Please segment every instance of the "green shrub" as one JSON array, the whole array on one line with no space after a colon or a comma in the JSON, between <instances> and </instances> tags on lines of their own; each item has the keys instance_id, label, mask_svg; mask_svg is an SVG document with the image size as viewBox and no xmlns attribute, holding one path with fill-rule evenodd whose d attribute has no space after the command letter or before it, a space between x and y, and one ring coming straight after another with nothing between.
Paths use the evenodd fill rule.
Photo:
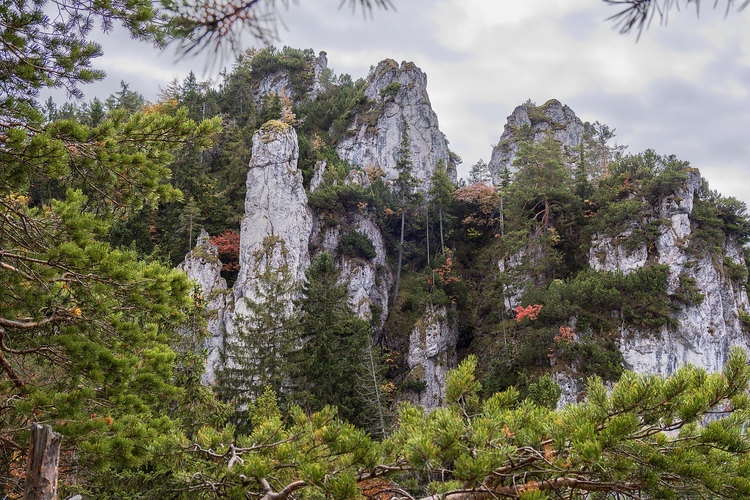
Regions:
<instances>
[{"instance_id":1,"label":"green shrub","mask_svg":"<svg viewBox=\"0 0 750 500\"><path fill-rule=\"evenodd\" d=\"M382 98L386 99L389 97L395 97L401 88L401 84L398 82L392 82L379 91Z\"/></svg>"},{"instance_id":2,"label":"green shrub","mask_svg":"<svg viewBox=\"0 0 750 500\"><path fill-rule=\"evenodd\" d=\"M734 262L731 258L725 256L724 261L724 269L727 276L732 280L739 283L744 283L747 279L748 275L748 271L746 267L742 264L738 264Z\"/></svg>"},{"instance_id":3,"label":"green shrub","mask_svg":"<svg viewBox=\"0 0 750 500\"><path fill-rule=\"evenodd\" d=\"M530 384L527 389L527 398L537 405L551 409L555 409L562 393L561 387L554 381L549 373L538 378Z\"/></svg>"},{"instance_id":4,"label":"green shrub","mask_svg":"<svg viewBox=\"0 0 750 500\"><path fill-rule=\"evenodd\" d=\"M342 234L339 242L338 251L345 256L355 258L362 258L368 260L375 258L376 254L375 248L369 237L350 227Z\"/></svg>"},{"instance_id":5,"label":"green shrub","mask_svg":"<svg viewBox=\"0 0 750 500\"><path fill-rule=\"evenodd\" d=\"M605 380L613 381L619 379L623 371L623 358L615 343L608 339L585 338L573 342L561 343L558 347L558 358L569 364L575 364L582 373L589 375L596 375Z\"/></svg>"},{"instance_id":6,"label":"green shrub","mask_svg":"<svg viewBox=\"0 0 750 500\"><path fill-rule=\"evenodd\" d=\"M400 387L403 391L408 391L420 393L424 391L427 387L426 381L419 379L413 379L409 378L401 382Z\"/></svg>"},{"instance_id":7,"label":"green shrub","mask_svg":"<svg viewBox=\"0 0 750 500\"><path fill-rule=\"evenodd\" d=\"M688 306L693 306L698 305L703 302L705 296L697 285L696 279L693 277L683 273L679 277L680 284L672 296L676 300L681 302Z\"/></svg>"},{"instance_id":8,"label":"green shrub","mask_svg":"<svg viewBox=\"0 0 750 500\"><path fill-rule=\"evenodd\" d=\"M750 314L742 310L739 310L738 313L739 315L739 319L743 327L743 328L746 332L750 332Z\"/></svg>"},{"instance_id":9,"label":"green shrub","mask_svg":"<svg viewBox=\"0 0 750 500\"><path fill-rule=\"evenodd\" d=\"M308 195L308 201L310 206L322 210L334 213L341 213L347 210L356 209L359 203L369 203L371 200L367 192L359 184L347 184L337 183L327 183Z\"/></svg>"}]
</instances>

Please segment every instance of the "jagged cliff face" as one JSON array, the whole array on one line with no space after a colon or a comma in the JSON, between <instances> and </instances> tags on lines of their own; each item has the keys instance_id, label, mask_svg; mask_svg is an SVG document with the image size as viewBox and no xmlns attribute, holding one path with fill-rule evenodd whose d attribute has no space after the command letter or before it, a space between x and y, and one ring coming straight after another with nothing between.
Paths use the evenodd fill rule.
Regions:
<instances>
[{"instance_id":1,"label":"jagged cliff face","mask_svg":"<svg viewBox=\"0 0 750 500\"><path fill-rule=\"evenodd\" d=\"M302 181L302 174L297 168L298 152L297 135L293 128L278 121L272 121L263 126L253 137L253 155L247 177L247 187L244 216L241 224L240 247L240 271L233 290L235 301L235 313L244 313L244 298L258 302L258 277L267 266L279 271L284 265L293 279L298 282L302 281L310 260L308 245L312 231L313 220Z\"/></svg>"},{"instance_id":2,"label":"jagged cliff face","mask_svg":"<svg viewBox=\"0 0 750 500\"><path fill-rule=\"evenodd\" d=\"M347 284L351 306L360 318L370 321L377 315L377 326L381 327L388 315L389 301L389 290L393 283L393 276L387 262L385 243L379 228L365 213L348 214L332 228L327 221L328 214L320 213L315 219L311 246L337 256L341 270L340 282ZM343 228L350 228L366 236L374 247L375 257L371 259L355 258L339 255L339 246ZM361 170L353 169L344 180L344 184L355 184L365 187L369 186L370 180L367 174ZM315 192L323 182L326 166L326 161L318 163L310 183L310 193Z\"/></svg>"},{"instance_id":3,"label":"jagged cliff face","mask_svg":"<svg viewBox=\"0 0 750 500\"><path fill-rule=\"evenodd\" d=\"M323 250L333 255L340 268L340 282L347 284L351 306L362 319L371 320L375 331L383 327L390 312L395 319L393 331L383 332L382 340L397 351L399 377L393 381L404 384L402 395L430 410L442 405L446 373L457 364L458 316L466 313L459 304L455 312L429 305L419 310L403 307L405 302L389 311L389 295L394 275L389 267L384 239L365 202L334 209L313 199L316 208L311 209L298 165L299 149L295 129L281 122L271 121L253 136L253 153L247 176L247 189L240 238L240 271L234 288L229 291L220 276L221 262L204 233L181 267L200 284L209 309L210 355L204 381L211 384L223 341L231 342L236 324L249 314L245 299L261 304L264 271L270 269L297 285L303 281L312 256ZM607 325L603 333L615 332L616 349L621 351L626 367L641 372L668 374L687 362L716 371L723 367L730 345L750 346L744 333L739 311L750 311L746 289L730 277L726 265L744 266L743 248L729 236L719 252L697 251L690 245L697 231L692 214L701 179L697 171L688 170L686 180L666 195L643 197L644 209L623 232L594 233L590 243L589 266L596 271L631 273L659 264L669 268L667 296L678 296L687 276L704 298L700 301L682 303L669 299L675 308L667 326L647 331L628 324L621 309L596 312ZM355 166L344 179L344 168L331 159L333 171L326 175L327 162L319 161L312 172L308 190L340 188L342 183L368 187L372 181L364 167L381 167L390 181L397 176L395 166L406 119L414 174L426 188L438 160L448 161L450 154L426 94L426 76L411 64L385 60L372 71L365 93L371 108L359 111L347 137L336 145L340 156ZM506 168L513 172L512 164L522 140L540 141L550 135L571 153L590 139L588 127L567 107L552 99L543 106L522 105L513 110L489 166L495 182ZM533 243L540 233L528 232L531 241L508 245L506 254L498 263L496 251L489 260L507 283L496 306L510 312L522 303L524 291L542 289L552 281L529 265L546 258L544 252L553 247ZM550 370L563 388L562 405L581 395L585 360L566 361L550 348L549 365L544 357L534 369ZM276 73L260 83L257 95L289 92L290 78ZM313 66L314 80L308 96L314 97L325 91L326 56L322 53ZM346 234L351 242L353 231L368 238L374 251L356 253L341 242ZM605 226L588 225L601 219L585 219L575 236L557 232L561 238L572 238ZM487 256L493 243L481 243L470 249L467 259ZM565 268L571 280L583 270L579 253L574 267ZM572 329L585 313L560 320ZM420 271L416 258L405 265L406 274ZM646 226L650 231L645 243L634 245L634 238L643 236ZM465 341L468 334L462 329L461 346L471 352L474 347ZM603 176L600 187L609 179L616 188L620 179ZM495 250L505 243L507 232L495 241ZM595 328L581 325L581 334L590 335ZM582 235L574 248L589 246ZM287 302L291 311L295 292L291 292ZM597 217L595 207L585 218ZM641 196L635 188L628 196Z\"/></svg>"},{"instance_id":4,"label":"jagged cliff face","mask_svg":"<svg viewBox=\"0 0 750 500\"><path fill-rule=\"evenodd\" d=\"M395 169L405 123L408 128L413 175L417 178L422 186L426 186L437 162L442 159L449 166L449 150L445 135L439 130L437 116L432 110L426 88L427 76L412 63L403 62L400 67L394 60L387 59L379 63L370 76L364 95L374 103L368 111L359 113L349 131L349 136L339 142L336 149L340 157L363 168L370 166L383 168L389 181L399 176ZM455 182L455 169L450 170Z\"/></svg>"},{"instance_id":5,"label":"jagged cliff face","mask_svg":"<svg viewBox=\"0 0 750 500\"><path fill-rule=\"evenodd\" d=\"M410 335L407 362L411 371L408 376L412 381L422 381L424 385L421 391L415 391L409 395L409 399L429 410L442 406L444 402L444 395L445 379L448 371L456 366L457 325L455 320L451 321L446 307L428 306L423 316L417 322Z\"/></svg>"},{"instance_id":6,"label":"jagged cliff face","mask_svg":"<svg viewBox=\"0 0 750 500\"><path fill-rule=\"evenodd\" d=\"M202 377L203 384L212 384L215 379L215 368L223 342L224 323L228 302L228 293L226 280L220 276L222 264L218 257L218 248L211 244L208 233L202 230L194 250L187 254L183 262L178 268L194 280L199 288L208 313L207 328L211 336L204 343L209 352L206 369Z\"/></svg>"},{"instance_id":7,"label":"jagged cliff face","mask_svg":"<svg viewBox=\"0 0 750 500\"><path fill-rule=\"evenodd\" d=\"M257 110L262 107L264 97L268 95L272 96L276 95L283 96L290 99L294 98L290 76L286 71L277 71L263 77L258 83L253 92L253 100ZM321 51L312 66L312 84L305 95L295 97L305 98L315 99L321 92L325 91L323 79L324 72L327 68L327 54Z\"/></svg>"},{"instance_id":8,"label":"jagged cliff face","mask_svg":"<svg viewBox=\"0 0 750 500\"><path fill-rule=\"evenodd\" d=\"M725 257L738 265L745 265L741 246L729 237L722 248L723 255L690 252L689 247L696 228L690 217L693 210L695 194L701 184L700 174L694 170L688 173L687 181L671 195L663 198L647 219L664 221L651 249L645 244L632 251L626 251L622 244L629 235L629 231L615 238L595 234L590 251L590 264L593 269L604 271L630 273L652 262L667 265L669 269L668 293L672 294L679 290L681 275L695 279L695 286L705 297L699 304L685 306L675 313L676 327L663 327L659 332L643 332L624 325L620 330L619 346L628 367L638 372L670 374L683 364L688 363L714 371L721 369L726 361L730 346L739 345L750 351L750 341L744 333L739 317L739 310L748 310L748 298L745 288L731 279L724 266Z\"/></svg>"},{"instance_id":9,"label":"jagged cliff face","mask_svg":"<svg viewBox=\"0 0 750 500\"><path fill-rule=\"evenodd\" d=\"M571 151L580 145L587 127L569 107L553 99L539 107L528 105L517 106L508 118L498 144L494 147L488 167L495 185L499 185L501 176L506 168L512 173L515 169L513 165L522 137L523 129L525 129L529 139L539 142L549 134L562 145L564 150Z\"/></svg>"}]
</instances>

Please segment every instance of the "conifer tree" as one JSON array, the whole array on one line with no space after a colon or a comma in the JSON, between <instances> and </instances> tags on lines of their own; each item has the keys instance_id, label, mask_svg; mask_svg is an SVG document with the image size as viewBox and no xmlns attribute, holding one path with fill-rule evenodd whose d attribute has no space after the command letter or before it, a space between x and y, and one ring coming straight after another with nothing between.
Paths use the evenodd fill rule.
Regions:
<instances>
[{"instance_id":1,"label":"conifer tree","mask_svg":"<svg viewBox=\"0 0 750 500\"><path fill-rule=\"evenodd\" d=\"M318 410L327 405L337 406L339 413L346 421L355 422L365 405L357 389L357 380L364 375L363 354L368 342L369 324L356 316L350 305L346 284L339 283L339 270L330 254L323 252L315 257L306 273L306 281L302 289L302 297L298 302L300 318L299 332L301 347L291 356L291 399L298 402L307 409Z\"/></svg>"},{"instance_id":2,"label":"conifer tree","mask_svg":"<svg viewBox=\"0 0 750 500\"><path fill-rule=\"evenodd\" d=\"M405 118L402 119L402 135L400 147L397 153L396 169L398 176L394 181L394 191L399 201L401 213L401 221L397 273L394 288L393 303L397 301L399 289L403 255L406 211L412 197L414 188L417 182L412 173L412 163L410 157L410 148L408 134L408 125Z\"/></svg>"},{"instance_id":3,"label":"conifer tree","mask_svg":"<svg viewBox=\"0 0 750 500\"><path fill-rule=\"evenodd\" d=\"M741 500L750 496L750 472L746 464L750 443L746 430L750 398L747 393L750 371L744 351L733 348L723 372L711 374L686 364L668 378L626 372L616 386L608 388L597 378L590 380L586 400L558 410L540 406L528 399L521 401L514 387L480 400L481 385L474 376L477 360L470 356L446 377L446 406L429 412L407 403L400 405L395 429L381 444L336 418L330 407L310 416L293 407L285 423L274 410L272 401L265 402L252 435L233 439L228 431L204 430L189 454L182 489L198 498L215 498L215 491L225 491L228 498L254 497L281 500L293 497L355 499L409 491L407 499L428 500L554 499L559 498L615 500L645 498Z\"/></svg>"},{"instance_id":4,"label":"conifer tree","mask_svg":"<svg viewBox=\"0 0 750 500\"><path fill-rule=\"evenodd\" d=\"M13 451L0 454L0 481L6 494L18 497L13 474L24 467L29 424L42 420L63 435L61 457L63 470L75 470L78 481L94 486L106 470L111 485L122 470L141 465L153 457L148 445L176 432L186 391L178 383L175 370L183 355L172 349L193 306L187 277L154 259L142 261L134 251L114 249L107 242L112 224L159 202L180 200L180 193L167 182L175 149L188 142L199 148L209 145L208 136L218 130L219 120L197 124L182 111L135 105L132 113L115 108L98 122L80 123L74 113L64 119L44 115L36 96L44 88L66 88L74 97L82 97L79 85L101 79L104 73L91 67L91 59L100 54L100 47L86 38L94 25L122 22L135 38L163 42L163 29L155 23L152 2L137 0L96 5L71 0L49 17L46 1L1 3L3 91L0 95L0 261L0 423L0 449ZM36 197L32 188L42 185L55 187Z\"/></svg>"},{"instance_id":5,"label":"conifer tree","mask_svg":"<svg viewBox=\"0 0 750 500\"><path fill-rule=\"evenodd\" d=\"M297 337L297 321L294 308L290 306L297 287L287 265L283 264L280 268L266 267L257 274L256 300L244 298L247 312L236 317L233 332L225 337L221 359L221 368L217 373L218 385L217 392L223 400L233 405L235 412L233 420L240 431L249 431L247 409L267 388L278 394L282 394L288 384L288 368L287 363Z\"/></svg>"},{"instance_id":6,"label":"conifer tree","mask_svg":"<svg viewBox=\"0 0 750 500\"><path fill-rule=\"evenodd\" d=\"M453 192L455 188L447 174L447 170L444 160L439 160L431 177L429 194L431 207L437 212L439 222L441 253L445 254L444 223L450 222L447 215L447 210L450 206Z\"/></svg>"},{"instance_id":7,"label":"conifer tree","mask_svg":"<svg viewBox=\"0 0 750 500\"><path fill-rule=\"evenodd\" d=\"M490 185L492 184L492 177L489 170L487 164L481 159L470 168L469 175L469 184L483 183Z\"/></svg>"},{"instance_id":8,"label":"conifer tree","mask_svg":"<svg viewBox=\"0 0 750 500\"><path fill-rule=\"evenodd\" d=\"M508 220L513 222L510 228L518 240L544 249L532 263L532 271L537 278L550 277L552 272L561 263L569 230L581 210L580 201L571 190L572 179L564 164L560 144L550 136L538 143L528 142L521 143L514 165L518 168L512 184L508 187Z\"/></svg>"}]
</instances>

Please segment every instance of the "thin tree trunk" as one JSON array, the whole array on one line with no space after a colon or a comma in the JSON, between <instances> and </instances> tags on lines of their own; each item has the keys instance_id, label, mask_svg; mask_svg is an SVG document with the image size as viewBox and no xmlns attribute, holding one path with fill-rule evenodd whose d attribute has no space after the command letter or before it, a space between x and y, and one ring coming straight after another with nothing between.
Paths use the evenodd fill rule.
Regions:
<instances>
[{"instance_id":1,"label":"thin tree trunk","mask_svg":"<svg viewBox=\"0 0 750 500\"><path fill-rule=\"evenodd\" d=\"M430 260L430 254L429 233L429 202L426 207L426 234L427 256L427 264L429 268Z\"/></svg>"},{"instance_id":2,"label":"thin tree trunk","mask_svg":"<svg viewBox=\"0 0 750 500\"><path fill-rule=\"evenodd\" d=\"M26 478L26 484L24 500L57 500L57 481L60 446L62 436L52 431L52 427L48 425L34 424L31 430L31 437Z\"/></svg>"},{"instance_id":3,"label":"thin tree trunk","mask_svg":"<svg viewBox=\"0 0 750 500\"><path fill-rule=\"evenodd\" d=\"M503 202L504 204L503 196L501 196L500 199L500 225L501 237L504 237L504 209Z\"/></svg>"},{"instance_id":4,"label":"thin tree trunk","mask_svg":"<svg viewBox=\"0 0 750 500\"><path fill-rule=\"evenodd\" d=\"M443 229L443 221L442 206L441 206L439 211L440 229L441 249L442 254L445 254L444 242Z\"/></svg>"},{"instance_id":5,"label":"thin tree trunk","mask_svg":"<svg viewBox=\"0 0 750 500\"><path fill-rule=\"evenodd\" d=\"M380 390L380 384L378 379L373 350L374 346L372 341L368 339L368 343L369 347L368 352L368 360L369 367L368 367L372 381L376 402L381 434L384 439L386 435L385 422L383 411L384 404L382 400L382 396Z\"/></svg>"},{"instance_id":6,"label":"thin tree trunk","mask_svg":"<svg viewBox=\"0 0 750 500\"><path fill-rule=\"evenodd\" d=\"M405 206L402 200L402 207L401 230L398 260L397 274L395 283L395 287L393 301L394 305L396 303L398 295L402 263L403 247L404 239L405 217Z\"/></svg>"}]
</instances>

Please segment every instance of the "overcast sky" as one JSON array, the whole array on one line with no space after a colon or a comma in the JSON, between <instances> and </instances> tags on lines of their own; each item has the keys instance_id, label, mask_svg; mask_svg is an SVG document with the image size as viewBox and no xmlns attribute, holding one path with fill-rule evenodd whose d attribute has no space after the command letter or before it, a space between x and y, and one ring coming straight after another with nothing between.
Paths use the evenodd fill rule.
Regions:
<instances>
[{"instance_id":1,"label":"overcast sky","mask_svg":"<svg viewBox=\"0 0 750 500\"><path fill-rule=\"evenodd\" d=\"M671 13L667 27L660 27L657 19L636 44L635 35L620 35L605 19L617 11L598 0L395 0L396 11L375 10L365 21L360 10L338 9L340 0L302 0L282 13L285 27L280 27L278 45L327 51L329 66L336 72L364 78L370 67L385 58L413 62L427 74L430 99L452 149L465 160L461 174L480 158L488 161L510 112L529 98L540 105L552 97L569 106L583 121L600 121L617 129L617 143L629 145L630 153L652 148L662 154L673 154L699 168L713 188L750 203L750 10L724 16L724 0L716 11L711 8L713 1L704 0L699 19L693 10ZM105 55L94 64L108 73L107 80L85 88L87 100L95 96L104 97L116 90L123 79L151 100L172 78L183 78L192 68L201 79L216 78L219 70L233 62L228 57L217 61L213 54L177 61L172 51L159 53L145 44L132 42L122 30L100 38ZM246 47L258 43L248 38Z\"/></svg>"}]
</instances>

